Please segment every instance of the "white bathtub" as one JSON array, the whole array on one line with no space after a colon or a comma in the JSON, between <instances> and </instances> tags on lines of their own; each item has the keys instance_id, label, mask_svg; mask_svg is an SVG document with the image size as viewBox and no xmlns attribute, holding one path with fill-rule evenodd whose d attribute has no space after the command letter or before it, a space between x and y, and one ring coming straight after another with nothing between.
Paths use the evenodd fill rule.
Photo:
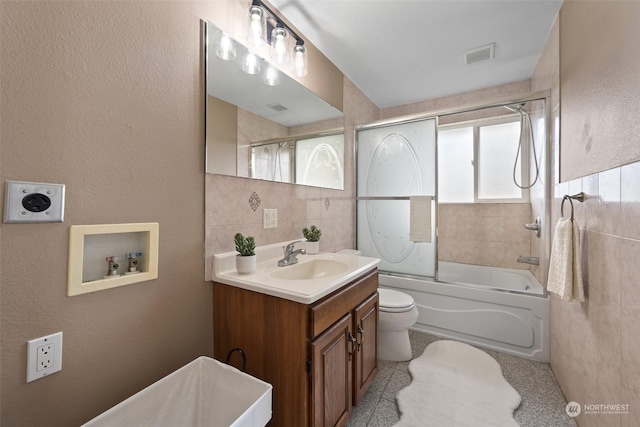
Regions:
<instances>
[{"instance_id":1,"label":"white bathtub","mask_svg":"<svg viewBox=\"0 0 640 427\"><path fill-rule=\"evenodd\" d=\"M380 273L380 287L400 290L412 296L417 303L419 314L418 320L412 329L441 337L454 339L527 358L545 362L549 362L549 299L543 296L543 289L534 276L525 271L498 268L488 272L486 267L474 271L473 266L447 263L439 263L439 272L442 276L444 266L444 276L457 282L466 282L462 278L462 273L470 274L474 282L481 278L494 280L477 285L446 283L440 281L411 278ZM497 290L497 284L504 284L507 289ZM529 280L521 281L522 276Z\"/></svg>"},{"instance_id":2,"label":"white bathtub","mask_svg":"<svg viewBox=\"0 0 640 427\"><path fill-rule=\"evenodd\" d=\"M505 268L492 267L446 262L438 262L438 280L442 282L471 285L485 288L500 289L538 295L543 295L543 288L534 275L528 270L521 270Z\"/></svg>"}]
</instances>

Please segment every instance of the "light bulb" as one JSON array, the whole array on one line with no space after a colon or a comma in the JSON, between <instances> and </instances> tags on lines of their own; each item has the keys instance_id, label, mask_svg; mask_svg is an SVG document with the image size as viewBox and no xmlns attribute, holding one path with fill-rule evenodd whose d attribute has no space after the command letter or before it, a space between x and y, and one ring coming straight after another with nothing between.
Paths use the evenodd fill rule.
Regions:
<instances>
[{"instance_id":1,"label":"light bulb","mask_svg":"<svg viewBox=\"0 0 640 427\"><path fill-rule=\"evenodd\" d=\"M265 72L264 77L264 83L270 86L277 86L279 83L279 74L276 68L272 66L269 66Z\"/></svg>"},{"instance_id":2,"label":"light bulb","mask_svg":"<svg viewBox=\"0 0 640 427\"><path fill-rule=\"evenodd\" d=\"M288 62L289 56L287 48L287 33L286 29L278 25L282 24L278 24L272 31L272 37L271 41L272 45L272 59L278 64L284 64Z\"/></svg>"},{"instance_id":3,"label":"light bulb","mask_svg":"<svg viewBox=\"0 0 640 427\"><path fill-rule=\"evenodd\" d=\"M216 45L216 55L224 60L231 60L235 59L236 55L236 50L234 41L226 34L222 33L218 42Z\"/></svg>"},{"instance_id":4,"label":"light bulb","mask_svg":"<svg viewBox=\"0 0 640 427\"><path fill-rule=\"evenodd\" d=\"M307 61L306 48L301 44L296 44L294 51L294 65L296 76L301 77L307 75Z\"/></svg>"},{"instance_id":5,"label":"light bulb","mask_svg":"<svg viewBox=\"0 0 640 427\"><path fill-rule=\"evenodd\" d=\"M265 15L262 8L258 5L252 5L249 10L250 21L249 23L248 42L255 46L260 46L264 36L266 22Z\"/></svg>"},{"instance_id":6,"label":"light bulb","mask_svg":"<svg viewBox=\"0 0 640 427\"><path fill-rule=\"evenodd\" d=\"M260 63L260 59L252 52L248 52L246 56L242 66L242 70L248 74L252 75L259 74L261 67Z\"/></svg>"}]
</instances>

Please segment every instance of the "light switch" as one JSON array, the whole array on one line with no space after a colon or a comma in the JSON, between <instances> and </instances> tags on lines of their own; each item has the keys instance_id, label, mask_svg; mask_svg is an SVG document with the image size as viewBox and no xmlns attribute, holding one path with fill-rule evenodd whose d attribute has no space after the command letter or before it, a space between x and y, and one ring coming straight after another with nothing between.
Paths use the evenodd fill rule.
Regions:
<instances>
[{"instance_id":1,"label":"light switch","mask_svg":"<svg viewBox=\"0 0 640 427\"><path fill-rule=\"evenodd\" d=\"M277 228L277 209L264 209L263 212L263 227L264 229L271 228Z\"/></svg>"}]
</instances>

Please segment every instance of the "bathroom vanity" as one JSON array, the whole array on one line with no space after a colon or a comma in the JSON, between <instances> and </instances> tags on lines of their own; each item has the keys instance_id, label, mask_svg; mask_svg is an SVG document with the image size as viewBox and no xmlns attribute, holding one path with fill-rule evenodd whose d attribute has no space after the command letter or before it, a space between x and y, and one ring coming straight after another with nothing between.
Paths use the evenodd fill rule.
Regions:
<instances>
[{"instance_id":1,"label":"bathroom vanity","mask_svg":"<svg viewBox=\"0 0 640 427\"><path fill-rule=\"evenodd\" d=\"M331 280L321 273L319 278L298 279L279 279L283 286L308 285L308 281L319 280L339 284L309 301L299 295L291 299L270 288L278 286L275 282L261 290L245 284L252 281L260 282L260 276L270 274L258 271L255 278L243 276L236 279L246 283L234 282L232 273L216 272L213 285L214 357L225 362L231 352L229 363L241 368L242 362L239 352L232 350L241 349L246 358L246 372L273 385L273 407L272 426L341 426L345 424L352 409L370 385L378 372L378 282L377 259L357 260L360 267L338 274ZM316 255L302 256L299 270L303 271L305 262L318 262ZM351 262L350 258L364 258L331 254L331 260ZM292 266L274 270L272 274L279 274ZM272 261L266 263L271 270Z\"/></svg>"}]
</instances>

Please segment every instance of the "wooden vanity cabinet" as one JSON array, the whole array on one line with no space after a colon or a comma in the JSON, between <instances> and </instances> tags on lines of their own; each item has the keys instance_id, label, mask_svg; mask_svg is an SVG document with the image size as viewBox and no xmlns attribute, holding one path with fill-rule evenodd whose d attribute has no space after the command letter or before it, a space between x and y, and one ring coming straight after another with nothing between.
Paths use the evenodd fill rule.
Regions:
<instances>
[{"instance_id":1,"label":"wooden vanity cabinet","mask_svg":"<svg viewBox=\"0 0 640 427\"><path fill-rule=\"evenodd\" d=\"M378 325L379 321L378 314L379 297L377 292L358 306L354 311L354 319L356 342L356 346L353 385L354 383L353 396L353 405L355 406L367 390L378 371Z\"/></svg>"},{"instance_id":2,"label":"wooden vanity cabinet","mask_svg":"<svg viewBox=\"0 0 640 427\"><path fill-rule=\"evenodd\" d=\"M286 427L295 426L345 426L351 410L369 387L378 371L377 345L378 341L378 271L374 269L313 304L304 304L268 295L214 282L214 357L224 362L233 349L240 348L246 356L246 372L273 385L273 414L270 426ZM229 363L241 369L240 357L234 352Z\"/></svg>"}]
</instances>

